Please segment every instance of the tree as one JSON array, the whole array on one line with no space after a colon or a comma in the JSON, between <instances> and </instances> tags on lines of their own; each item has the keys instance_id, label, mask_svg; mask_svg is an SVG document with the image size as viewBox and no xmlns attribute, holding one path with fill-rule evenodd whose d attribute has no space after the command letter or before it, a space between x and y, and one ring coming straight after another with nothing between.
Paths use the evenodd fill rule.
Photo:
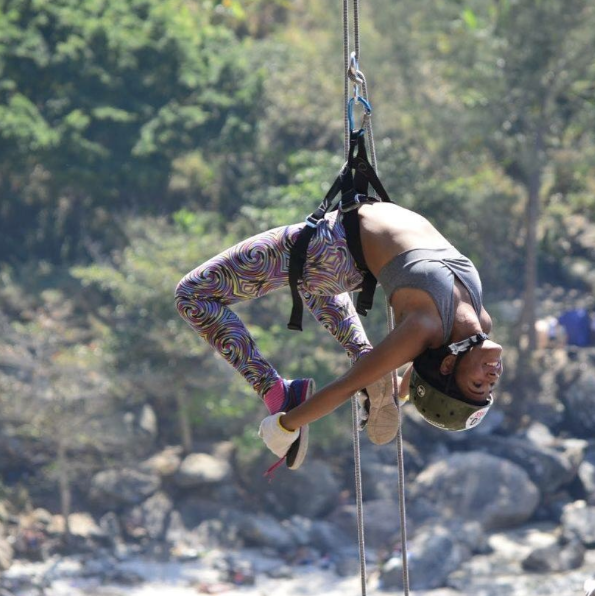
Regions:
<instances>
[{"instance_id":1,"label":"tree","mask_svg":"<svg viewBox=\"0 0 595 596\"><path fill-rule=\"evenodd\" d=\"M0 15L0 182L0 255L22 261L32 252L49 260L74 259L97 253L98 246L123 241L113 216L113 212L162 212L169 196L167 192L174 159L196 150L216 152L248 144L254 123L260 80L259 71L252 68L233 31L224 24L218 25L215 3L192 4L179 0L92 1L60 0L49 3L38 0L7 0Z\"/></svg>"}]
</instances>

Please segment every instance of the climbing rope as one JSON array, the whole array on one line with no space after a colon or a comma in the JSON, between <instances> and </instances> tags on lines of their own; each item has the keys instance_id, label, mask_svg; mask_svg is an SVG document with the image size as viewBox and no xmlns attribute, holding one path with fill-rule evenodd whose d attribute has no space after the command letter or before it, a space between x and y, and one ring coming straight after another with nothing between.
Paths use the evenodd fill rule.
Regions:
<instances>
[{"instance_id":1,"label":"climbing rope","mask_svg":"<svg viewBox=\"0 0 595 596\"><path fill-rule=\"evenodd\" d=\"M346 161L349 154L350 135L353 125L351 109L358 99L360 85L362 90L361 96L363 105L368 107L364 113L362 127L365 131L370 153L370 162L375 172L378 172L371 116L371 112L366 79L359 66L361 56L359 26L359 0L353 0L354 42L355 51L350 54L349 23L349 0L343 0L343 40L344 78L344 153ZM361 584L362 596L366 596L367 590L366 582L367 578L365 555L365 547L360 449L357 407L357 398L352 395L352 424L355 476L355 488ZM396 441L397 446L398 488L401 531L401 545L404 594L409 596L409 579L407 545L405 495L401 405L397 395L398 387L398 372L392 371L392 384L395 392L394 396L399 408L399 425ZM387 297L386 304L387 327L390 333L395 327L394 313ZM353 97L350 98L350 83L353 83Z\"/></svg>"}]
</instances>

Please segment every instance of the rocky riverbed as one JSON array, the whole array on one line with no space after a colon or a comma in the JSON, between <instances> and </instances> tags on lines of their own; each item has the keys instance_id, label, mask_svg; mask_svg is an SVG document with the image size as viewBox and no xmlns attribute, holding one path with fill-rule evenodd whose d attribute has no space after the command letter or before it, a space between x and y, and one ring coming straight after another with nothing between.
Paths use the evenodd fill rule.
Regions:
<instances>
[{"instance_id":1,"label":"rocky riverbed","mask_svg":"<svg viewBox=\"0 0 595 596\"><path fill-rule=\"evenodd\" d=\"M34 462L28 488L32 497L25 501L15 486L0 503L0 596L181 595L202 593L257 594L356 594L360 592L356 508L353 486L353 453L348 449L312 449L303 467L293 473L281 467L272 483L262 475L271 462L270 453L243 450L229 442L214 441L196 445L193 453L183 454L179 447L151 448L136 462L93 471L77 485L77 512L69 516L71 539L65 541L65 519L49 506L54 495L35 485ZM493 596L581 596L583 583L595 575L595 372L595 352L547 354L529 415L521 419L507 411L506 391L486 421L471 433L444 433L420 421L413 409L405 406L403 428L410 588L413 594ZM403 593L397 463L394 446L373 446L361 435L363 503L369 593ZM13 437L0 442L0 462L14 462L14 454L30 453Z\"/></svg>"},{"instance_id":2,"label":"rocky riverbed","mask_svg":"<svg viewBox=\"0 0 595 596\"><path fill-rule=\"evenodd\" d=\"M243 549L236 551L213 550L195 557L187 552L187 561L177 557L167 561L148 559L132 552L120 555L120 560L99 551L96 558L85 556L53 557L41 563L18 561L2 576L0 594L4 596L174 596L195 596L199 594L225 594L229 596L288 596L317 595L336 596L357 595L362 593L360 573L339 576L332 561L321 559L292 565L270 552L264 552L260 549ZM561 573L529 573L523 570L521 561L534 547L551 544L551 527L543 526L522 528L511 532L491 534L488 539L492 553L474 558L448 577L449 586L431 590L411 590L413 596L582 596L584 583L595 576L595 551L589 551L581 567ZM371 595L401 595L404 590L384 589L378 566L369 561L366 592Z\"/></svg>"}]
</instances>

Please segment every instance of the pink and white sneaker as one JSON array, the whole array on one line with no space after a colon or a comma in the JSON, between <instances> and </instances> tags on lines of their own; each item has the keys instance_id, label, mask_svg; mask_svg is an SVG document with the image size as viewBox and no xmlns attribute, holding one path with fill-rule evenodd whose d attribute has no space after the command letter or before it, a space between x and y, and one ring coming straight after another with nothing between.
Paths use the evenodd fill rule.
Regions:
<instances>
[{"instance_id":1,"label":"pink and white sneaker","mask_svg":"<svg viewBox=\"0 0 595 596\"><path fill-rule=\"evenodd\" d=\"M306 379L290 380L280 379L276 385L264 395L264 402L272 415L281 412L287 413L310 398L315 391L315 384L313 379ZM299 435L289 448L285 456L286 464L288 468L293 470L299 468L302 464L304 460L308 449L309 429L308 425L304 425L300 429Z\"/></svg>"}]
</instances>

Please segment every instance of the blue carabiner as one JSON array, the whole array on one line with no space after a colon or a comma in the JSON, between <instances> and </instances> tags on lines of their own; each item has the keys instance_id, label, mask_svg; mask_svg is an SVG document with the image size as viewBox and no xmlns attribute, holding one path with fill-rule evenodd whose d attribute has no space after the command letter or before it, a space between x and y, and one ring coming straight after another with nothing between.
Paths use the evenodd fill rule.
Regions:
<instances>
[{"instance_id":1,"label":"blue carabiner","mask_svg":"<svg viewBox=\"0 0 595 596\"><path fill-rule=\"evenodd\" d=\"M353 114L353 109L356 102L361 104L364 108L365 114L369 116L372 112L372 108L370 103L365 99L358 94L348 100L348 120L351 132L355 130L355 126Z\"/></svg>"}]
</instances>

